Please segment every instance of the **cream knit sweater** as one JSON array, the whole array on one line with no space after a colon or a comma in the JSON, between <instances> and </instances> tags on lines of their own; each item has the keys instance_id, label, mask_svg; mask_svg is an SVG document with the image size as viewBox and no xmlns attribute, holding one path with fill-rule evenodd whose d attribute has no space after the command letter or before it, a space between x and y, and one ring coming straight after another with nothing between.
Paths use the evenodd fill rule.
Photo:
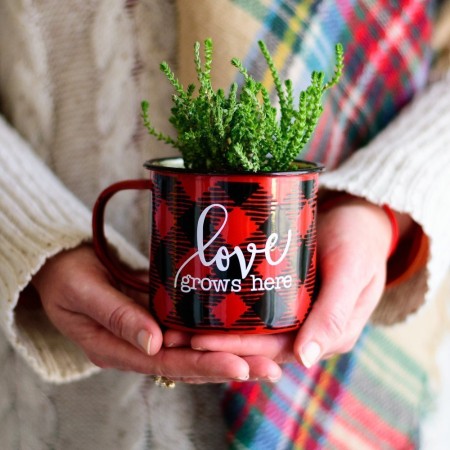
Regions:
<instances>
[{"instance_id":1,"label":"cream knit sweater","mask_svg":"<svg viewBox=\"0 0 450 450\"><path fill-rule=\"evenodd\" d=\"M44 442L52 442L55 448L107 448L139 448L152 443L158 448L201 448L201 440L208 438L212 448L219 448L218 434L207 426L195 431L194 409L202 418L219 416L216 407L205 400L214 387L187 389L181 386L171 393L151 389L142 376L99 370L90 363L79 349L59 334L41 313L30 314L16 307L20 293L48 258L64 249L74 247L91 238L90 209L100 190L114 181L145 176L140 163L151 157L167 155L166 148L149 141L139 121L139 102L143 96L152 99L152 108L161 112L155 121L158 128L168 131L170 88L157 70L161 59L177 62L177 35L169 30L177 28L176 9L186 7L186 3L173 1L73 0L57 1L0 0L0 113L0 182L0 398L1 448L42 448ZM449 272L450 250L450 75L443 74L409 106L394 122L363 150L358 152L338 169L322 176L322 185L327 188L344 190L411 215L430 238L430 252L426 268L412 280L386 293L376 314L382 322L398 321L419 309L414 317L420 318L422 302L431 305L442 282ZM109 235L124 261L134 267L145 267L146 223L141 220L147 209L146 201L138 195L132 198L127 194L126 198L115 198L111 223L120 234L111 229ZM99 436L88 424L98 414L104 414L111 434ZM163 413L174 427L166 429L160 420ZM63 383L82 379L70 386L52 386L46 382ZM27 433L23 434L17 425L18 420L26 424ZM185 38L186 28L181 25L178 42ZM204 12L208 2L198 1L198 8ZM180 404L190 413L181 415ZM103 446L95 447L96 438ZM38 414L45 410L45 420Z\"/></svg>"}]
</instances>

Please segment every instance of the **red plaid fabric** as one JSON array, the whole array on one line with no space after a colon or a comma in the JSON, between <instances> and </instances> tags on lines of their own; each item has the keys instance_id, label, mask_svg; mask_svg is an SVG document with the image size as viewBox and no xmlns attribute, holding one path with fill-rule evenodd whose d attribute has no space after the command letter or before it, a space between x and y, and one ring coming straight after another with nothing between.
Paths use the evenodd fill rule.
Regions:
<instances>
[{"instance_id":1,"label":"red plaid fabric","mask_svg":"<svg viewBox=\"0 0 450 450\"><path fill-rule=\"evenodd\" d=\"M266 7L259 38L265 41L283 78L291 78L297 94L309 84L311 70L323 70L331 76L334 69L334 47L337 42L342 42L345 50L345 70L340 83L328 92L324 107L324 111L310 145L302 155L303 159L324 162L327 168L335 167L352 153L372 139L411 99L416 92L424 87L431 59L430 41L431 23L435 5L432 1L411 0L403 1L380 0L298 1L273 1ZM263 80L268 79L267 68L261 59L256 44L244 62L250 71ZM236 0L244 7L261 15L261 10L255 4L268 2L245 2Z\"/></svg>"},{"instance_id":2,"label":"red plaid fabric","mask_svg":"<svg viewBox=\"0 0 450 450\"><path fill-rule=\"evenodd\" d=\"M334 62L334 47L337 42L344 43L346 68L339 85L331 90L326 99L324 112L313 139L301 158L324 162L328 168L336 167L352 153L372 139L425 84L431 58L429 42L434 5L432 1L407 0L403 1L346 0L338 1L233 1L252 13L261 21L260 34L255 38L266 42L283 77L292 79L297 93L308 85L311 70L325 70L332 74ZM264 449L410 449L419 447L418 425L427 399L426 374L388 341L380 330L368 327L356 347L351 353L323 362L309 371L297 364L286 364L281 381L274 385L259 383L235 383L227 387L224 398L224 410L229 429L230 448L255 450ZM252 73L264 80L267 69L261 61L256 45L244 62Z\"/></svg>"},{"instance_id":3,"label":"red plaid fabric","mask_svg":"<svg viewBox=\"0 0 450 450\"><path fill-rule=\"evenodd\" d=\"M225 418L229 427L230 449L268 450L277 449L327 449L346 450L419 449L419 422L429 399L426 377L424 371L390 343L379 330L369 327L365 331L353 352L323 362L308 370L298 364L289 364L285 366L282 380L275 385L260 383L234 383L225 391L224 402Z\"/></svg>"}]
</instances>

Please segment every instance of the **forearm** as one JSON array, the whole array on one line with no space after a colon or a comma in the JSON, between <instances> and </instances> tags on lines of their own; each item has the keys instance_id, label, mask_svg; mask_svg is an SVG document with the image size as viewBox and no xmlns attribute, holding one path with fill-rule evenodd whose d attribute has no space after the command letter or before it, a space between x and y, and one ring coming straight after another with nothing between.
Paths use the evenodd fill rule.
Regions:
<instances>
[{"instance_id":1,"label":"forearm","mask_svg":"<svg viewBox=\"0 0 450 450\"><path fill-rule=\"evenodd\" d=\"M88 362L83 353L55 330L48 321L42 311L34 311L28 314L26 308L16 309L21 294L32 278L49 258L65 249L77 247L80 243L91 240L91 217L89 209L82 204L34 154L28 144L10 127L0 118L0 218L0 324L9 341L14 347L43 378L53 381L65 381L85 375L92 371L92 365ZM110 240L114 243L123 259L131 265L137 266L145 264L145 259L136 252L116 233L110 233Z\"/></svg>"}]
</instances>

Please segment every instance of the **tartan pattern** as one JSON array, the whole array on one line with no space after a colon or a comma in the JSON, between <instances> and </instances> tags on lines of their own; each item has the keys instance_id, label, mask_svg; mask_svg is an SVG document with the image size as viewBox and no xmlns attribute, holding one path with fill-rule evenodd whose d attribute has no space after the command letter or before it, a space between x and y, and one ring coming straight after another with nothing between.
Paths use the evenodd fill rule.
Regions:
<instances>
[{"instance_id":1,"label":"tartan pattern","mask_svg":"<svg viewBox=\"0 0 450 450\"><path fill-rule=\"evenodd\" d=\"M259 53L256 41L261 38L266 42L283 79L292 78L296 95L308 84L311 70L324 70L329 75L333 72L335 43L342 42L345 49L345 69L342 79L327 95L323 113L311 143L301 155L303 159L321 161L329 169L337 166L355 151L372 139L425 85L431 58L429 42L435 3L431 1L345 0L335 1L287 0L232 0L234 4L245 10L262 23L261 28L244 63L256 77L269 86L270 75ZM414 449L420 446L419 423L428 400L426 373L402 351L389 342L381 330L368 326L352 352L323 362L308 370L297 364L285 364L283 378L275 385L260 383L232 383L224 392L224 411L229 430L229 446L234 449L346 449Z\"/></svg>"},{"instance_id":2,"label":"tartan pattern","mask_svg":"<svg viewBox=\"0 0 450 450\"><path fill-rule=\"evenodd\" d=\"M289 364L284 367L283 378L275 386L263 383L234 383L225 393L223 401L226 421L229 426L232 449L270 450L275 449L325 449L348 450L412 449L419 448L418 425L429 398L429 394L425 372L414 362L403 355L388 341L381 331L371 327L367 327L354 350L350 353L324 361L308 370L299 365Z\"/></svg>"},{"instance_id":3,"label":"tartan pattern","mask_svg":"<svg viewBox=\"0 0 450 450\"><path fill-rule=\"evenodd\" d=\"M334 45L341 41L345 50L345 69L340 82L327 93L323 114L310 143L302 154L303 159L319 161L325 164L329 169L335 167L352 153L372 139L425 84L431 57L429 41L431 33L431 20L434 10L434 2L417 0L400 1L380 0L301 1L295 0L266 2L235 0L236 3L262 21L260 32L255 40L262 39L266 42L283 79L290 78L293 82L295 95L307 86L312 70L323 70L330 77L334 67ZM255 42L244 63L256 77L272 88L270 73L260 55Z\"/></svg>"}]
</instances>

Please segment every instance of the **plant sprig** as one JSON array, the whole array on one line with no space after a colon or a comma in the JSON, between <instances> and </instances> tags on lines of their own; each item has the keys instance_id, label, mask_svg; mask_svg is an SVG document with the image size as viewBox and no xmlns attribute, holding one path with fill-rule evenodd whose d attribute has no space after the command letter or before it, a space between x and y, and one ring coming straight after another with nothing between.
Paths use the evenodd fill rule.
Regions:
<instances>
[{"instance_id":1,"label":"plant sprig","mask_svg":"<svg viewBox=\"0 0 450 450\"><path fill-rule=\"evenodd\" d=\"M200 44L196 42L194 48L194 61L199 84L198 93L194 96L196 88L192 83L185 90L166 62L161 63L160 68L174 88L175 92L172 97L173 104L170 120L177 132L177 138L172 138L154 129L149 117L149 101L143 101L141 105L144 124L150 134L180 150L186 168L209 172L241 171L256 172L283 171L291 169L294 161L311 138L323 109L322 100L324 93L338 82L342 75L344 54L343 45L337 44L335 48L336 66L332 78L326 83L323 71L314 71L311 75L311 83L308 88L300 93L297 106L295 105L292 80L282 82L271 56L264 42L259 41L259 46L269 68L279 101L279 114L271 102L268 90L250 75L239 59L233 58L230 63L243 75L244 83L239 93L237 83L232 83L227 94L222 89L214 90L211 81L211 73L213 49L212 40L208 39L204 41L204 61L203 65L200 53Z\"/></svg>"}]
</instances>

